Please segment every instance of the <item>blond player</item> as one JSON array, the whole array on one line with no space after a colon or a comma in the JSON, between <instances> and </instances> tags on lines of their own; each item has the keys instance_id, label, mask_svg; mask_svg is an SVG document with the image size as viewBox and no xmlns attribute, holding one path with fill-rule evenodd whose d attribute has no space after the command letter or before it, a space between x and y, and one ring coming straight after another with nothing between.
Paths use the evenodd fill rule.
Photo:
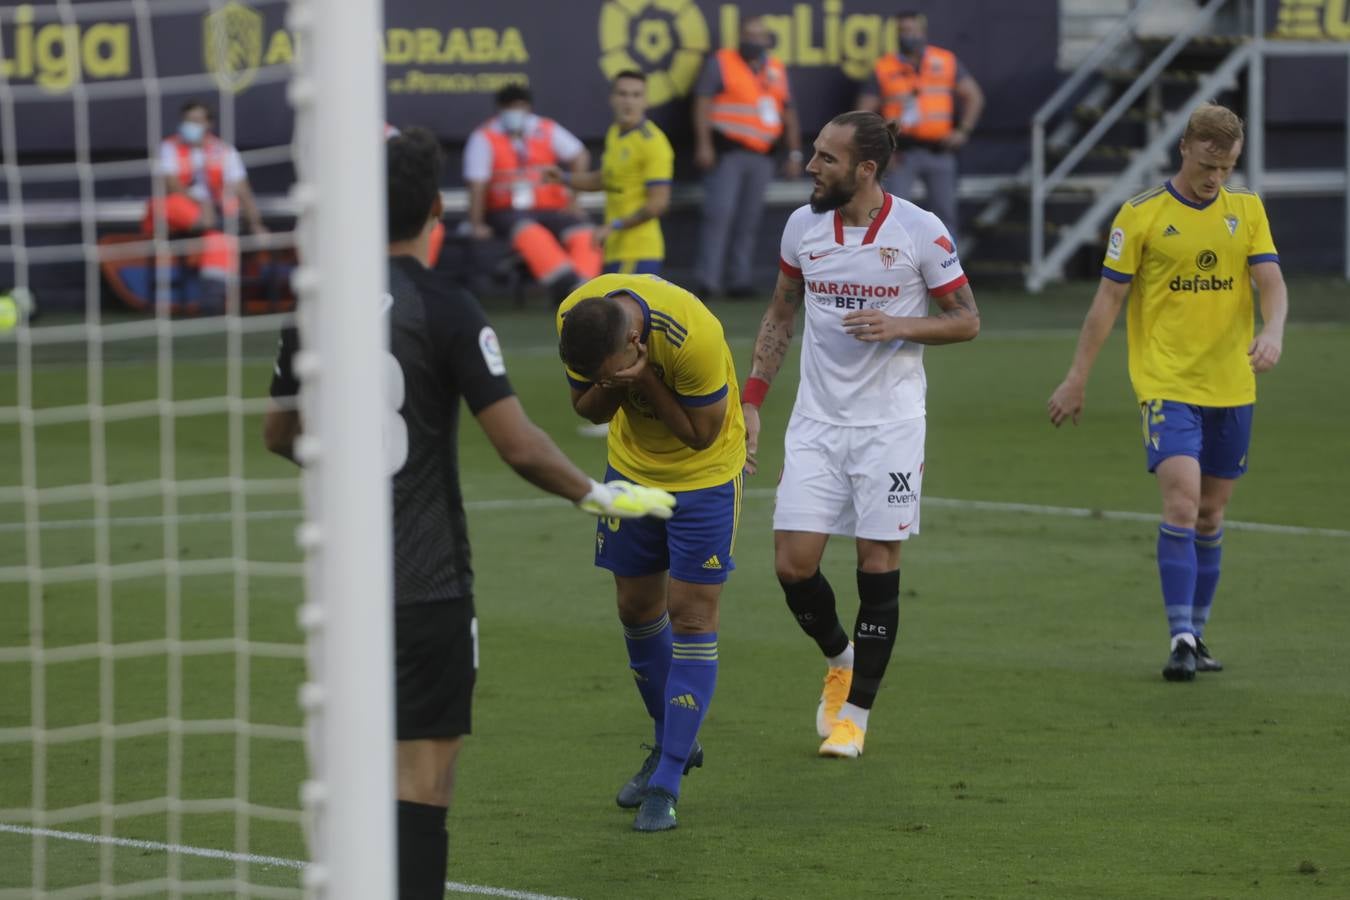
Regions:
<instances>
[{"instance_id":1,"label":"blond player","mask_svg":"<svg viewBox=\"0 0 1350 900\"><path fill-rule=\"evenodd\" d=\"M1272 368L1280 358L1288 297L1263 204L1254 192L1225 186L1243 147L1243 123L1236 114L1220 105L1204 104L1192 114L1180 143L1181 167L1172 178L1124 203L1112 226L1099 287L1083 327L1070 371L1047 403L1053 425L1079 420L1093 363L1127 297L1129 374L1139 403L1148 471L1156 475L1164 507L1157 540L1157 563L1171 638L1170 655L1162 673L1168 681L1191 681L1199 671L1221 671L1202 639L1220 574L1224 512L1237 479L1246 471L1257 375ZM1264 328L1254 336L1252 283L1258 288Z\"/></svg>"}]
</instances>

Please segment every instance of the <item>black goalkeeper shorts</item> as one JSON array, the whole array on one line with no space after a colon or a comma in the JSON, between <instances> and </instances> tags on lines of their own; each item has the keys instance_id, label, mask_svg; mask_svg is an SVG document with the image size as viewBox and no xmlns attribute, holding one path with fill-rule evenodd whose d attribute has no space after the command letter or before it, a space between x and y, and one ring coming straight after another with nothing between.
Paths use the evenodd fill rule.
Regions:
<instances>
[{"instance_id":1,"label":"black goalkeeper shorts","mask_svg":"<svg viewBox=\"0 0 1350 900\"><path fill-rule=\"evenodd\" d=\"M398 740L448 738L470 734L472 697L477 671L477 621L472 600L464 599L395 607L396 727Z\"/></svg>"}]
</instances>

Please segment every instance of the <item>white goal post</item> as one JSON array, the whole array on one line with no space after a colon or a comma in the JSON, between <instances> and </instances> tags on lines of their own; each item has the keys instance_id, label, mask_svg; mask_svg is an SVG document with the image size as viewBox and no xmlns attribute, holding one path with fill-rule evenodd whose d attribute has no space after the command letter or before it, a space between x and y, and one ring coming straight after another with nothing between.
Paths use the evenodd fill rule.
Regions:
<instances>
[{"instance_id":1,"label":"white goal post","mask_svg":"<svg viewBox=\"0 0 1350 900\"><path fill-rule=\"evenodd\" d=\"M296 362L303 385L301 404L308 435L296 450L304 467L309 511L302 541L310 560L304 621L310 635L312 680L305 692L306 713L312 718L311 759L314 771L306 796L315 824L311 837L314 864L305 880L313 896L342 900L394 896L392 642L391 497L383 456L382 429L370 426L385 419L384 359L388 344L384 305L379 300L387 289L384 187L383 86L379 51L382 17L380 0L294 0L292 15L297 31L311 36L290 95L298 114L301 178L295 194L300 211L300 299L302 339L308 348Z\"/></svg>"}]
</instances>

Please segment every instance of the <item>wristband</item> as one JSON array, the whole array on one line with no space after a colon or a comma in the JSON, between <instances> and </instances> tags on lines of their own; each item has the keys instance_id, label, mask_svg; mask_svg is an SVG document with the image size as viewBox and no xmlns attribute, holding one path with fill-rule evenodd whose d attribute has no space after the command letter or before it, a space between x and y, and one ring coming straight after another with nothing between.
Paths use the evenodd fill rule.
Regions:
<instances>
[{"instance_id":1,"label":"wristband","mask_svg":"<svg viewBox=\"0 0 1350 900\"><path fill-rule=\"evenodd\" d=\"M799 150L790 150L787 155L790 160L797 161L801 161L803 158L803 151Z\"/></svg>"},{"instance_id":2,"label":"wristband","mask_svg":"<svg viewBox=\"0 0 1350 900\"><path fill-rule=\"evenodd\" d=\"M559 173L560 180L563 185L570 188L572 184L572 179L573 177L572 172L564 170Z\"/></svg>"},{"instance_id":3,"label":"wristband","mask_svg":"<svg viewBox=\"0 0 1350 900\"><path fill-rule=\"evenodd\" d=\"M626 226L623 219L619 218L616 218L609 223L610 227L612 231L619 231L624 230Z\"/></svg>"},{"instance_id":4,"label":"wristband","mask_svg":"<svg viewBox=\"0 0 1350 900\"><path fill-rule=\"evenodd\" d=\"M741 399L743 403L747 403L757 408L760 407L770 388L769 382L754 376L747 378Z\"/></svg>"}]
</instances>

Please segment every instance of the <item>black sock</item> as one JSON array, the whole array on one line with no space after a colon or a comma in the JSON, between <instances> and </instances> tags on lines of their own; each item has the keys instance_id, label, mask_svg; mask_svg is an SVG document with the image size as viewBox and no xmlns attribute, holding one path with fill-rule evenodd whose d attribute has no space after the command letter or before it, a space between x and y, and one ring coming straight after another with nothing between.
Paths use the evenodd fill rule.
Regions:
<instances>
[{"instance_id":1,"label":"black sock","mask_svg":"<svg viewBox=\"0 0 1350 900\"><path fill-rule=\"evenodd\" d=\"M844 652L848 645L848 639L837 616L834 591L818 569L812 576L803 581L791 583L780 582L789 607L803 631L815 640L826 657L834 657Z\"/></svg>"},{"instance_id":2,"label":"black sock","mask_svg":"<svg viewBox=\"0 0 1350 900\"><path fill-rule=\"evenodd\" d=\"M445 880L448 855L448 832L446 826L447 808L408 801L398 800L397 807L399 881L399 900L442 900L445 894Z\"/></svg>"},{"instance_id":3,"label":"black sock","mask_svg":"<svg viewBox=\"0 0 1350 900\"><path fill-rule=\"evenodd\" d=\"M854 637L854 667L851 687L847 702L864 709L871 709L892 653L898 633L899 570L882 573L856 572L860 602Z\"/></svg>"}]
</instances>

